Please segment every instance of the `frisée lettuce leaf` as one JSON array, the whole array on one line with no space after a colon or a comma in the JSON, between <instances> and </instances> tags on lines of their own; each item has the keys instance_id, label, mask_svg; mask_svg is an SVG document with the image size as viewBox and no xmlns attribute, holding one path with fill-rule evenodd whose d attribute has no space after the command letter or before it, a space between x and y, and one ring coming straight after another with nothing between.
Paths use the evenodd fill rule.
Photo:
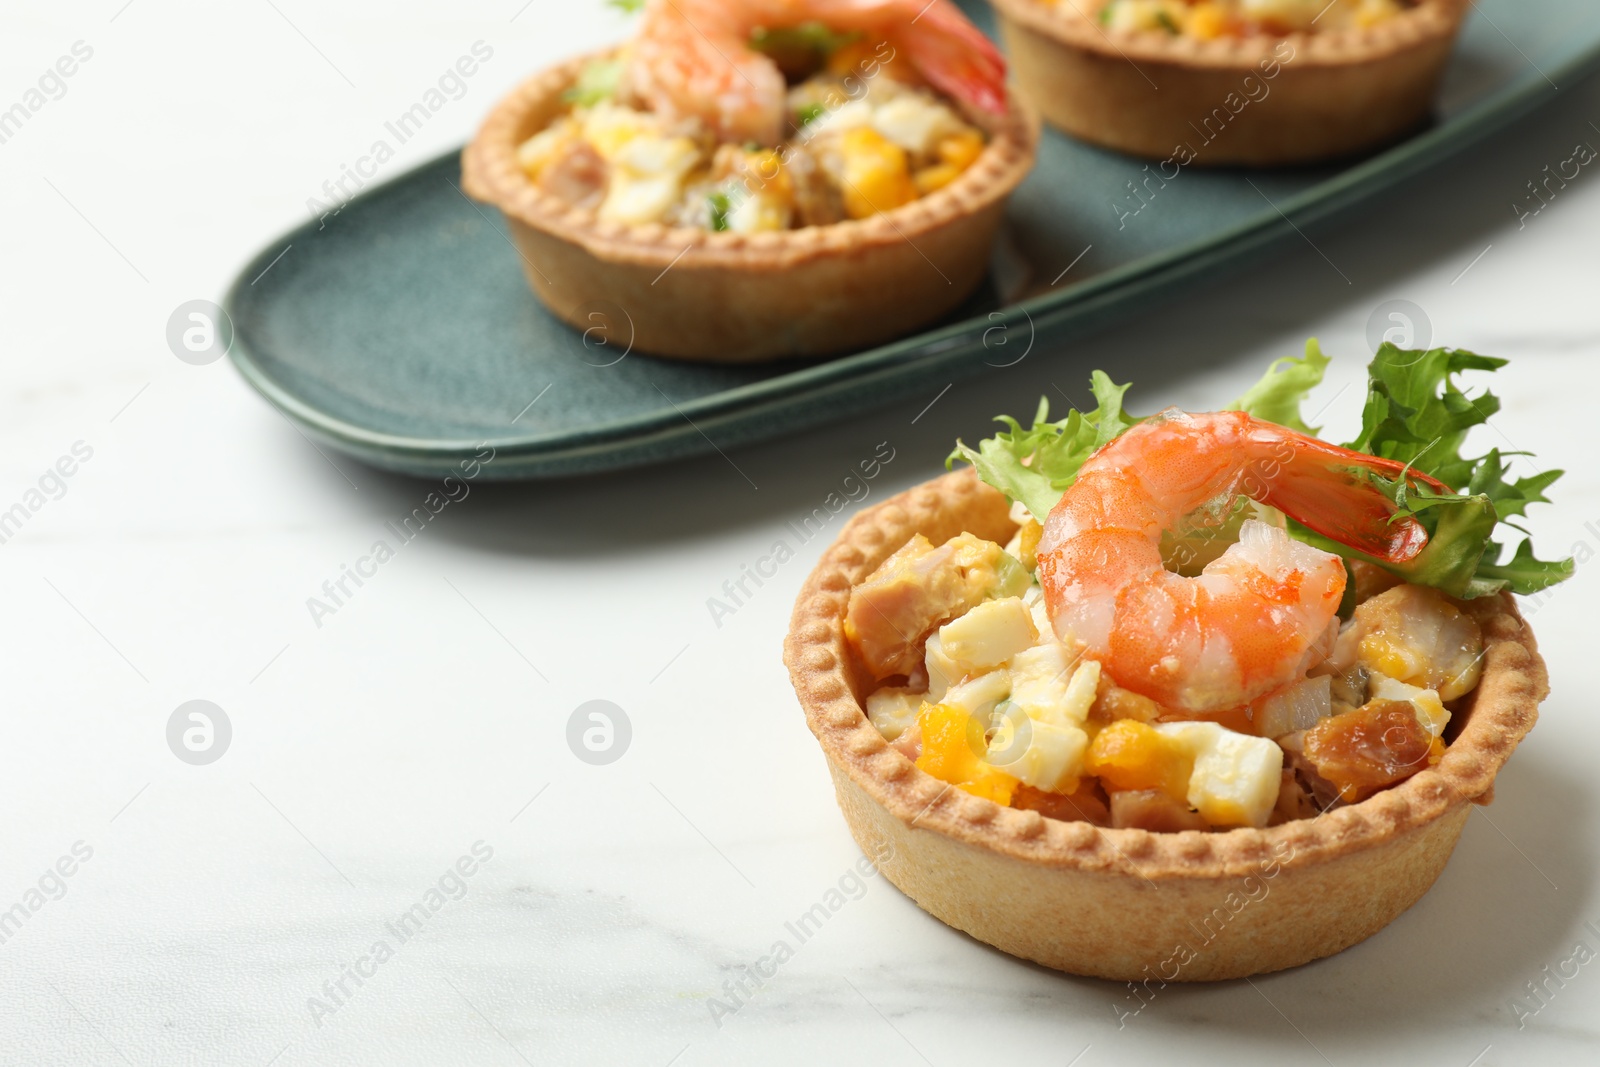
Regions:
<instances>
[{"instance_id":1,"label":"fris\u00e9e lettuce leaf","mask_svg":"<svg viewBox=\"0 0 1600 1067\"><path fill-rule=\"evenodd\" d=\"M1538 560L1526 535L1503 563L1507 547L1493 538L1501 526L1526 534L1511 519L1525 515L1528 505L1548 501L1543 492L1564 473L1553 469L1508 481L1510 465L1498 447L1476 458L1462 454L1468 433L1500 411L1500 399L1487 389L1473 397L1459 387L1455 376L1466 371L1494 372L1508 361L1455 349L1405 350L1385 342L1369 366L1369 384L1360 435L1344 447L1406 464L1458 490L1445 495L1401 479L1379 480L1397 504L1397 513L1415 517L1429 531L1429 543L1415 559L1402 564L1372 561L1408 581L1434 587L1465 600L1506 590L1530 595L1573 575L1573 560ZM1344 548L1346 558L1362 558Z\"/></svg>"},{"instance_id":2,"label":"fris\u00e9e lettuce leaf","mask_svg":"<svg viewBox=\"0 0 1600 1067\"><path fill-rule=\"evenodd\" d=\"M1307 340L1303 358L1285 357L1273 362L1262 378L1231 406L1230 410L1238 410L1311 436L1320 436L1320 429L1307 425L1301 414L1301 406L1314 388L1321 384L1331 359L1322 353L1317 338Z\"/></svg>"},{"instance_id":3,"label":"fris\u00e9e lettuce leaf","mask_svg":"<svg viewBox=\"0 0 1600 1067\"><path fill-rule=\"evenodd\" d=\"M1500 400L1489 390L1470 396L1455 381L1463 371L1498 371L1507 361L1454 349L1404 350L1385 343L1371 362L1360 435L1342 447L1398 462L1442 482L1454 491L1442 494L1406 476L1391 479L1361 471L1394 501L1397 516L1412 516L1429 532L1428 544L1415 559L1397 564L1370 557L1290 522L1292 536L1349 560L1366 560L1412 582L1467 599L1501 592L1533 593L1572 576L1574 561L1537 559L1525 531L1514 522L1531 504L1549 502L1544 491L1563 474L1555 469L1512 479L1508 454L1495 447L1479 457L1463 455L1468 433L1500 410ZM1086 412L1071 409L1066 418L1050 422L1048 398L1042 398L1030 428L1005 415L997 419L1006 429L972 447L959 440L946 463L971 462L981 479L1022 504L1042 524L1089 456L1141 420L1123 410L1128 384L1118 385L1102 371L1093 372L1090 385L1097 407ZM1319 435L1302 417L1303 403L1322 381L1329 361L1313 338L1302 356L1279 359L1231 408L1306 434ZM1500 539L1504 527L1524 535L1513 551Z\"/></svg>"},{"instance_id":4,"label":"fris\u00e9e lettuce leaf","mask_svg":"<svg viewBox=\"0 0 1600 1067\"><path fill-rule=\"evenodd\" d=\"M1087 414L1073 408L1065 419L1050 423L1048 397L1041 397L1032 426L1026 430L1010 415L995 418L1009 429L980 442L976 450L959 440L946 462L947 469L959 460L973 464L981 479L1025 506L1042 523L1090 455L1140 420L1127 418L1121 405L1129 384L1117 385L1103 371L1092 371L1090 387L1098 406Z\"/></svg>"}]
</instances>

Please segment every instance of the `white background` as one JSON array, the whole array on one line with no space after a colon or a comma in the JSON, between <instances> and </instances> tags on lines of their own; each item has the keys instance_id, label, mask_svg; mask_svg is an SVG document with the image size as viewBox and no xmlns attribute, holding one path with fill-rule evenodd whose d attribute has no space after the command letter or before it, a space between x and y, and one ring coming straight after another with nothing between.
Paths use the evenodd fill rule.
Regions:
<instances>
[{"instance_id":1,"label":"white background","mask_svg":"<svg viewBox=\"0 0 1600 1067\"><path fill-rule=\"evenodd\" d=\"M1572 471L1530 520L1546 555L1598 549L1596 268L1600 181L1587 172L1520 231L1509 205L1580 139L1600 145L1600 85L1581 85L1543 113L1311 239L1268 264L1066 351L1046 351L946 394L912 426L924 400L784 442L637 473L562 483L475 487L318 629L304 603L431 488L319 454L223 363L189 367L165 347L165 321L180 302L219 294L250 253L305 216L305 203L479 38L495 56L385 171L385 177L466 139L492 100L541 64L620 36L622 17L590 0L446 4L99 0L77 4L10 3L0 21L0 106L8 106L79 39L95 50L67 88L0 149L0 322L4 323L0 509L20 499L79 440L94 456L0 553L5 732L0 740L0 910L22 896L78 840L94 853L0 950L0 1062L23 1064L971 1063L1484 1064L1593 1062L1600 966L1587 966L1520 1030L1508 1001L1583 940L1599 951L1595 821L1594 614L1600 570L1588 564L1534 614L1555 691L1435 890L1387 931L1332 960L1253 982L1170 989L1118 1031L1126 989L1022 965L942 926L877 879L719 1029L707 1005L858 859L778 658L792 596L823 544L815 540L719 629L705 603L886 440L897 456L872 485L873 500L935 474L951 440L1059 385L1074 393L1096 365L1137 382L1135 406L1215 407L1312 333L1335 355L1323 420L1343 435L1357 416L1367 317L1385 299L1408 298L1427 311L1435 341L1513 358L1497 387L1507 402L1482 444L1515 445ZM495 850L466 889L319 1026L307 1002L480 839ZM572 709L596 697L616 701L633 721L632 748L610 767L579 763L563 738ZM235 737L218 763L189 767L166 748L168 715L196 697L225 708Z\"/></svg>"}]
</instances>

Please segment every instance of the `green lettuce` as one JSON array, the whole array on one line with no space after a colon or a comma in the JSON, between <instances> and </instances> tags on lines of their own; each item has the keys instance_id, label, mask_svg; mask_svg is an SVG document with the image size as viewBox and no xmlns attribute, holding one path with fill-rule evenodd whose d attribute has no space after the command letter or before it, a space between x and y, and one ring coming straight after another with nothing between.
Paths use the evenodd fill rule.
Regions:
<instances>
[{"instance_id":1,"label":"green lettuce","mask_svg":"<svg viewBox=\"0 0 1600 1067\"><path fill-rule=\"evenodd\" d=\"M774 28L757 27L750 36L750 44L752 48L767 55L786 73L798 77L806 76L822 66L838 50L861 39L863 35L857 31L836 33L820 21L808 21L795 26Z\"/></svg>"},{"instance_id":2,"label":"green lettuce","mask_svg":"<svg viewBox=\"0 0 1600 1067\"><path fill-rule=\"evenodd\" d=\"M593 60L582 67L573 85L562 94L564 100L577 106L584 107L592 106L614 98L620 85L624 67L620 61L606 60Z\"/></svg>"},{"instance_id":3,"label":"green lettuce","mask_svg":"<svg viewBox=\"0 0 1600 1067\"><path fill-rule=\"evenodd\" d=\"M1064 420L1048 422L1049 401L1042 396L1031 428L1024 430L1010 415L996 418L1009 429L980 442L976 451L958 440L955 449L946 460L947 469L959 460L973 464L981 479L1025 506L1042 523L1090 455L1140 420L1126 418L1122 409L1123 397L1130 385L1117 385L1104 372L1096 370L1091 374L1091 390L1098 404L1089 414L1073 409Z\"/></svg>"},{"instance_id":4,"label":"green lettuce","mask_svg":"<svg viewBox=\"0 0 1600 1067\"><path fill-rule=\"evenodd\" d=\"M1466 371L1494 372L1508 361L1454 349L1404 350L1386 342L1369 365L1369 385L1360 435L1344 447L1401 462L1458 490L1442 494L1401 480L1376 479L1390 494L1400 514L1415 517L1429 532L1429 543L1415 559L1403 564L1372 561L1406 580L1435 587L1466 600L1507 590L1528 595L1572 576L1573 560L1538 560L1526 535L1503 564L1507 546L1493 539L1501 526L1523 533L1511 519L1525 515L1528 505L1548 501L1543 492L1564 473L1555 469L1508 481L1509 465L1498 447L1474 458L1462 454L1467 435L1500 410L1500 399L1487 389L1473 397L1459 387L1455 376ZM1344 549L1346 558L1363 558Z\"/></svg>"},{"instance_id":5,"label":"green lettuce","mask_svg":"<svg viewBox=\"0 0 1600 1067\"><path fill-rule=\"evenodd\" d=\"M1574 561L1537 559L1525 531L1514 522L1531 504L1549 502L1543 492L1563 474L1557 469L1510 480L1508 456L1497 448L1475 457L1463 455L1467 434L1498 411L1501 403L1491 391L1469 396L1455 381L1463 371L1498 371L1507 361L1456 349L1404 350L1385 343L1369 366L1369 385L1359 436L1342 447L1396 461L1455 490L1444 494L1404 476L1392 479L1361 471L1394 501L1397 516L1414 517L1429 533L1428 545L1412 560L1398 564L1375 559L1290 522L1291 535L1350 560L1366 560L1416 584L1428 585L1465 600L1509 590L1528 595L1572 576ZM1030 429L1007 416L998 419L1007 429L971 448L959 440L946 465L969 461L983 479L1043 521L1093 452L1141 420L1123 411L1127 388L1095 370L1090 381L1097 407L1089 412L1070 411L1065 419L1050 422L1048 400L1042 397ZM1279 359L1231 408L1314 436L1320 432L1306 423L1301 410L1311 391L1322 382L1329 361L1313 338L1302 356ZM1513 552L1497 538L1504 527L1524 534Z\"/></svg>"},{"instance_id":6,"label":"green lettuce","mask_svg":"<svg viewBox=\"0 0 1600 1067\"><path fill-rule=\"evenodd\" d=\"M1331 359L1321 352L1318 341L1314 338L1307 341L1303 358L1285 357L1271 363L1264 376L1231 406L1229 410L1238 410L1311 436L1319 436L1320 430L1307 425L1301 414L1302 405L1314 388L1321 384Z\"/></svg>"}]
</instances>

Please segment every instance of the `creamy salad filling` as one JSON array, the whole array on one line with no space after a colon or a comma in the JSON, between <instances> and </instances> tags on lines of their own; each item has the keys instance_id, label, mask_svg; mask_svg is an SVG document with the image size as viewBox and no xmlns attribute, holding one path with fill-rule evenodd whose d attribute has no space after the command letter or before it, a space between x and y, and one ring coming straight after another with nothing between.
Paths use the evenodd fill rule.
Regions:
<instances>
[{"instance_id":1,"label":"creamy salad filling","mask_svg":"<svg viewBox=\"0 0 1600 1067\"><path fill-rule=\"evenodd\" d=\"M1408 0L1220 0L1108 0L1099 12L1101 24L1111 29L1161 32L1204 39L1261 35L1276 36L1370 27L1392 19L1415 4Z\"/></svg>"},{"instance_id":2,"label":"creamy salad filling","mask_svg":"<svg viewBox=\"0 0 1600 1067\"><path fill-rule=\"evenodd\" d=\"M520 145L516 158L535 185L608 221L747 233L780 231L865 218L900 207L950 185L978 160L986 144L985 131L965 119L959 109L922 82L909 62L895 60L895 50L885 42L829 38L809 49L814 61L787 64L803 72L791 79L786 98L788 136L776 146L720 141L709 124L694 117L667 120L631 97L624 84L625 58L592 62L569 93L563 113Z\"/></svg>"},{"instance_id":3,"label":"creamy salad filling","mask_svg":"<svg viewBox=\"0 0 1600 1067\"><path fill-rule=\"evenodd\" d=\"M1195 718L1125 688L1072 637L1058 635L1048 617L1032 554L1043 528L1018 504L1018 532L1005 547L964 534L940 547L918 538L897 552L852 592L846 631L869 667L904 677L869 694L867 715L885 738L934 777L1001 804L1039 810L1056 818L1155 830L1208 829L1270 825L1362 799L1439 762L1453 708L1477 686L1484 643L1477 624L1455 601L1433 589L1399 582L1376 568L1362 568L1355 607L1328 652L1311 663L1298 680L1259 702Z\"/></svg>"}]
</instances>

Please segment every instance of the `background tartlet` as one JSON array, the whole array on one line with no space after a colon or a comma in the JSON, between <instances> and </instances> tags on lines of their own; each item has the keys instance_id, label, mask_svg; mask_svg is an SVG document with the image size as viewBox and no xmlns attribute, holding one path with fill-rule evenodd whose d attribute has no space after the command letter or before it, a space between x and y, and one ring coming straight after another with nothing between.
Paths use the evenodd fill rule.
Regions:
<instances>
[{"instance_id":1,"label":"background tartlet","mask_svg":"<svg viewBox=\"0 0 1600 1067\"><path fill-rule=\"evenodd\" d=\"M934 779L885 742L862 712L871 681L854 661L842 629L850 589L917 532L937 543L965 530L1003 543L1015 529L1005 497L965 469L901 494L855 516L811 573L797 600L783 654L809 726L823 748L850 831L869 855L887 854L883 872L924 909L951 925L1011 954L1077 974L1125 980L1198 981L1239 977L1287 968L1335 953L1376 933L1422 896L1444 869L1473 803L1489 803L1497 772L1534 723L1549 684L1534 639L1508 594L1467 603L1487 642L1482 680L1451 726L1449 746L1440 764L1360 803L1262 830L1163 833L1062 822L995 804Z\"/></svg>"},{"instance_id":2,"label":"background tartlet","mask_svg":"<svg viewBox=\"0 0 1600 1067\"><path fill-rule=\"evenodd\" d=\"M1260 36L1206 40L1161 32L1112 30L1099 24L1100 0L993 0L1015 79L1050 124L1090 142L1175 165L1270 165L1312 162L1356 154L1393 141L1424 122L1469 3L1465 0L1424 0L1395 17L1371 27L1275 37Z\"/></svg>"},{"instance_id":3,"label":"background tartlet","mask_svg":"<svg viewBox=\"0 0 1600 1067\"><path fill-rule=\"evenodd\" d=\"M597 326L590 314L603 307L613 345L631 338L637 350L658 355L723 362L753 362L787 357L830 355L883 342L936 320L966 299L984 278L1006 198L1033 166L1038 136L1038 117L1013 94L1002 117L964 108L965 116L988 133L989 141L979 159L950 185L911 203L866 219L779 232L750 234L610 223L537 189L518 165L515 148L563 110L563 95L592 57L579 57L531 77L495 107L463 154L463 190L503 211L532 289L553 313L583 331ZM620 310L627 325L610 322Z\"/></svg>"}]
</instances>

